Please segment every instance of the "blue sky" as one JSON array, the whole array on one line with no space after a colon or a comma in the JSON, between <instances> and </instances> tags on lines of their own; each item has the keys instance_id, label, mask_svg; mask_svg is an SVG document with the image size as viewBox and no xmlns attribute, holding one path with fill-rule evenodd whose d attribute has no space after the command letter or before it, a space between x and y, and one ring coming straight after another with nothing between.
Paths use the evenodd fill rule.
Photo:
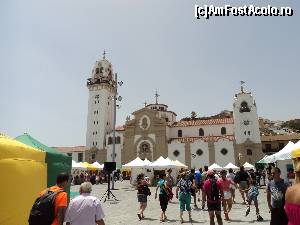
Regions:
<instances>
[{"instance_id":1,"label":"blue sky","mask_svg":"<svg viewBox=\"0 0 300 225\"><path fill-rule=\"evenodd\" d=\"M300 41L299 1L226 1L227 4L237 5L252 4L259 5L292 6L296 15L289 17L214 17L209 20L195 20L194 15L194 5L213 4L220 6L224 5L225 1L199 1L159 0L143 1L139 0L101 1L60 0L24 1L5 0L0 2L0 27L1 31L0 54L0 110L0 131L13 137L28 132L46 144L52 146L72 146L85 144L88 91L85 85L95 61L102 57L103 50L107 50L107 56L124 84L119 91L123 98L117 117L118 124L123 124L127 115L143 106L143 101L154 102L154 93L157 88L160 95L159 102L169 104L169 109L178 113L178 119L190 115L190 111L196 111L199 116L206 116L218 113L224 109L232 110L233 96L239 89L239 80L246 80L246 89L252 91L257 103L259 116L273 119L286 120L300 117L299 64Z\"/></svg>"}]
</instances>

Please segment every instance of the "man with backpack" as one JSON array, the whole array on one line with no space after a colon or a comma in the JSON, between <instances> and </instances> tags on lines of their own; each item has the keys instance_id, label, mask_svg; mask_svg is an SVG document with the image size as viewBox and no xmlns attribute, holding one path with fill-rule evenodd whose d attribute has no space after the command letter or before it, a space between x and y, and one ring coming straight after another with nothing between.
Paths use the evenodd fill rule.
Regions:
<instances>
[{"instance_id":1,"label":"man with backpack","mask_svg":"<svg viewBox=\"0 0 300 225\"><path fill-rule=\"evenodd\" d=\"M222 188L222 184L215 178L215 174L213 170L208 170L207 173L207 179L204 183L203 189L205 194L207 198L207 206L209 214L210 220L210 225L215 225L214 218L216 215L218 225L223 225L222 219L221 216L221 204L224 200L224 196Z\"/></svg>"},{"instance_id":2,"label":"man with backpack","mask_svg":"<svg viewBox=\"0 0 300 225\"><path fill-rule=\"evenodd\" d=\"M66 173L60 173L57 177L56 181L56 185L53 186L44 190L40 193L40 197L37 198L31 210L28 222L29 222L29 225L63 225L64 217L67 206L67 193L63 190L68 186L69 180L69 175Z\"/></svg>"}]
</instances>

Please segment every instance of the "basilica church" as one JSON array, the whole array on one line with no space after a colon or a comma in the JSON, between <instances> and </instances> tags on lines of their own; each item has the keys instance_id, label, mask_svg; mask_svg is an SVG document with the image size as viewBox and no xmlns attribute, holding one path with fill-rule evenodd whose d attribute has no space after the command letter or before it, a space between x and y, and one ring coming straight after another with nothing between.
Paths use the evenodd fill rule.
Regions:
<instances>
[{"instance_id":1,"label":"basilica church","mask_svg":"<svg viewBox=\"0 0 300 225\"><path fill-rule=\"evenodd\" d=\"M118 167L134 159L138 156L142 159L148 158L152 162L161 156L176 160L176 159L192 168L198 168L216 163L224 167L227 163L231 162L237 165L241 165L246 162L254 163L263 157L261 143L257 110L255 101L251 93L244 90L243 86L241 86L241 91L233 97L233 106L232 111L226 111L214 116L202 118L197 118L194 112L190 117L178 120L176 112L169 109L168 105L159 102L157 92L153 104L146 104L141 108L133 112L132 115L127 117L124 125L115 128L115 159ZM113 113L114 101L113 103L116 82L114 76L112 64L108 61L105 56L99 61L97 61L87 82L89 92L87 126L86 141L87 150L85 156L86 161L97 161L101 162L108 161L112 161L113 143L113 121L114 117Z\"/></svg>"}]
</instances>

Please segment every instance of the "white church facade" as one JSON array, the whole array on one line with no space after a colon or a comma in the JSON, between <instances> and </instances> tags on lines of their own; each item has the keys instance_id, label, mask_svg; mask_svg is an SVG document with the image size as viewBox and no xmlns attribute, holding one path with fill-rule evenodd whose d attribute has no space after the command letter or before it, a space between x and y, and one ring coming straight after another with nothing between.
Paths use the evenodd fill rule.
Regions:
<instances>
[{"instance_id":1,"label":"white church facade","mask_svg":"<svg viewBox=\"0 0 300 225\"><path fill-rule=\"evenodd\" d=\"M252 94L244 91L242 86L240 93L236 94L233 99L233 111L225 111L220 114L206 118L197 118L195 115L185 119L177 120L177 114L169 109L168 105L158 103L157 93L155 104L145 104L144 107L133 112L131 118L127 117L123 126L116 128L115 151L115 158L118 167L132 160L138 156L143 159L147 158L151 161L155 160L161 156L179 160L187 165L191 168L199 168L205 165L210 165L215 162L222 166L230 162L240 165L246 161L253 163L262 157L262 152L258 118L256 104ZM86 141L86 145L89 150L86 153L86 161L112 161L112 156L113 140L112 136L113 124L113 111L114 81L112 64L104 57L99 61L97 61L87 84L89 91L88 111Z\"/></svg>"}]
</instances>

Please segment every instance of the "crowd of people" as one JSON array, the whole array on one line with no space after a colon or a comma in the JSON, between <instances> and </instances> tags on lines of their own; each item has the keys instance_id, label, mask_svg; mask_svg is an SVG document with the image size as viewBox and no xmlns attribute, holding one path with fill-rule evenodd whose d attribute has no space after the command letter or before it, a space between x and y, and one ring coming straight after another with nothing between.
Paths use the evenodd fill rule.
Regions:
<instances>
[{"instance_id":1,"label":"crowd of people","mask_svg":"<svg viewBox=\"0 0 300 225\"><path fill-rule=\"evenodd\" d=\"M167 220L167 212L168 204L174 200L174 194L179 203L179 218L182 224L184 221L184 212L188 211L188 220L193 222L191 204L198 209L197 202L201 202L202 209L207 209L211 225L215 224L215 218L218 225L223 225L223 220L230 220L230 214L232 206L235 202L235 190L238 189L242 197L246 217L250 213L252 204L254 204L257 222L263 220L260 214L258 198L261 189L259 180L252 176L253 171L246 171L242 166L239 171L235 173L231 170L223 170L218 173L216 171L210 170L205 166L203 170L201 168L196 171L193 169L180 171L176 184L170 169L159 175L159 179L156 186L154 198L158 200L161 208L160 221L163 222ZM74 198L68 203L68 198L66 189L71 181L71 177L67 173L62 173L57 176L56 185L41 191L30 212L29 219L29 225L41 225L42 220L45 224L58 225L65 223L68 225L104 225L104 213L99 199L91 195L92 187L92 183L88 181L84 181L80 186L80 195ZM267 199L268 206L271 214L270 225L295 225L299 224L300 218L300 163L295 167L295 182L292 186L281 178L281 170L277 167L270 168L270 176L266 185ZM149 178L139 173L136 185L139 208L137 215L139 220L145 219L145 211L147 207L147 199L151 194ZM223 211L224 217L221 216Z\"/></svg>"},{"instance_id":2,"label":"crowd of people","mask_svg":"<svg viewBox=\"0 0 300 225\"><path fill-rule=\"evenodd\" d=\"M192 222L191 204L198 209L197 200L201 205L203 210L207 209L209 216L211 225L215 224L215 218L218 225L222 225L222 210L224 215L224 220L230 220L230 213L232 205L236 203L235 198L236 190L239 190L245 207L245 216L248 216L251 210L251 205L254 204L256 215L256 220L260 222L264 220L260 214L258 197L261 189L267 192L267 202L271 216L270 225L294 225L299 224L300 218L300 164L295 169L295 182L292 186L281 178L281 170L277 167L269 167L266 171L257 170L256 172L253 170L246 171L242 165L237 173L231 169L218 172L209 170L207 166L196 171L194 169L188 170L180 170L176 185L171 175L172 169L159 173L159 180L157 181L154 198L159 200L161 210L160 219L163 222L167 220L166 212L168 207L168 203L172 201L174 193L179 202L179 218L182 224L184 222L183 215L184 211L188 211L188 219ZM147 206L147 199L151 194L149 187L150 183L149 178L144 176L144 173L137 176L136 190L137 188L137 198L140 205L137 215L139 220L145 218L144 212ZM265 190L260 187L264 185L267 186ZM176 186L175 192L172 188ZM269 178L266 183L266 176Z\"/></svg>"}]
</instances>

